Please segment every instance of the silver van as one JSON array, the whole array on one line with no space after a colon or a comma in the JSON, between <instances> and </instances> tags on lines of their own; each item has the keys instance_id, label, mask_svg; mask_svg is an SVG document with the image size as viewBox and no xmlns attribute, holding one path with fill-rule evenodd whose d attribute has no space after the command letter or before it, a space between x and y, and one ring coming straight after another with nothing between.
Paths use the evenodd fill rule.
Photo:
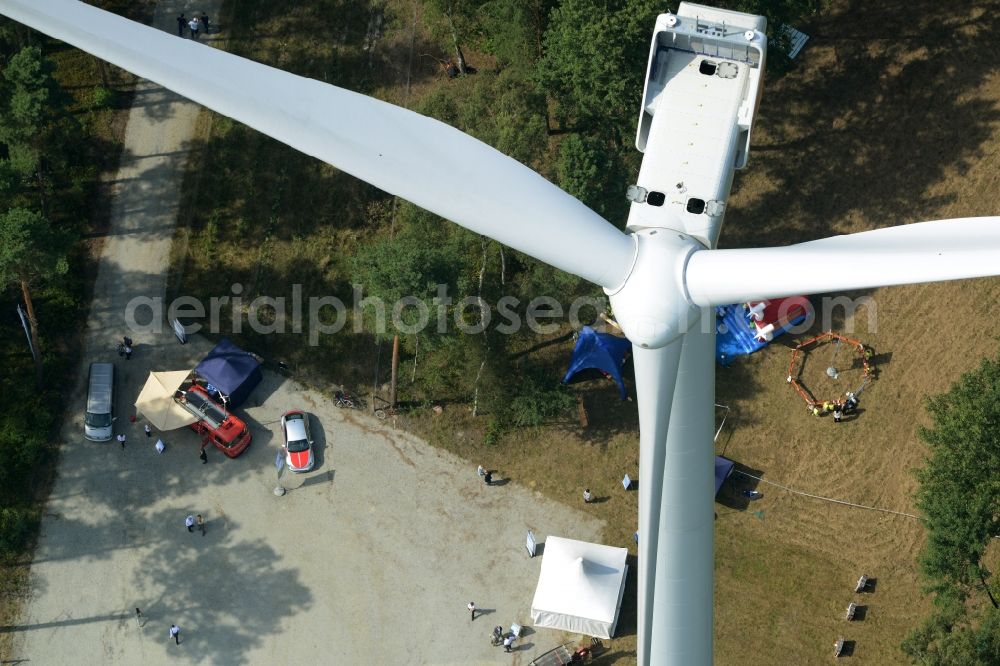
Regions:
<instances>
[{"instance_id":1,"label":"silver van","mask_svg":"<svg viewBox=\"0 0 1000 666\"><path fill-rule=\"evenodd\" d=\"M85 438L94 441L107 441L112 439L114 415L114 365L110 363L92 363L90 367L88 393L85 420Z\"/></svg>"}]
</instances>

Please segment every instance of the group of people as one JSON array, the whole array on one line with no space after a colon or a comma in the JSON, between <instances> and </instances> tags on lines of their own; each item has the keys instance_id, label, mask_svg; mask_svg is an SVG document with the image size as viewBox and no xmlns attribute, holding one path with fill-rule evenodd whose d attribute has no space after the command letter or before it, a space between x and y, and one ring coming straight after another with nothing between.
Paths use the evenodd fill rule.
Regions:
<instances>
[{"instance_id":1,"label":"group of people","mask_svg":"<svg viewBox=\"0 0 1000 666\"><path fill-rule=\"evenodd\" d=\"M852 392L847 392L844 398L833 401L826 401L822 404L818 403L814 403L811 407L812 415L819 416L831 412L835 423L841 422L843 417L855 411L858 406L858 397Z\"/></svg>"},{"instance_id":2,"label":"group of people","mask_svg":"<svg viewBox=\"0 0 1000 666\"><path fill-rule=\"evenodd\" d=\"M513 644L517 637L513 632L505 633L504 628L499 625L494 628L491 637L491 645L498 646L502 644L506 652L511 652L513 648Z\"/></svg>"},{"instance_id":3,"label":"group of people","mask_svg":"<svg viewBox=\"0 0 1000 666\"><path fill-rule=\"evenodd\" d=\"M194 532L195 529L199 530L204 537L205 533L205 522L203 517L200 513L195 516L190 514L185 517L185 524L188 532Z\"/></svg>"},{"instance_id":4,"label":"group of people","mask_svg":"<svg viewBox=\"0 0 1000 666\"><path fill-rule=\"evenodd\" d=\"M133 342L131 338L127 336L124 336L121 342L117 346L117 352L120 357L123 357L129 361L133 350Z\"/></svg>"},{"instance_id":5,"label":"group of people","mask_svg":"<svg viewBox=\"0 0 1000 666\"><path fill-rule=\"evenodd\" d=\"M205 12L201 12L200 15L195 15L188 19L183 12L176 19L178 26L178 36L184 37L186 28L189 32L192 40L197 40L200 32L208 34L210 25L210 20L208 16Z\"/></svg>"}]
</instances>

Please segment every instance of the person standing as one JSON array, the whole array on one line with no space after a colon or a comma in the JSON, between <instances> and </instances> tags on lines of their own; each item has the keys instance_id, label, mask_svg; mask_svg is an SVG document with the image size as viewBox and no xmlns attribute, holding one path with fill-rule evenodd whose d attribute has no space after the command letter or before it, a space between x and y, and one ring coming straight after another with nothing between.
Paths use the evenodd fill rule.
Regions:
<instances>
[{"instance_id":1,"label":"person standing","mask_svg":"<svg viewBox=\"0 0 1000 666\"><path fill-rule=\"evenodd\" d=\"M481 478L485 477L486 472L485 468L481 465L479 465L477 471L477 475Z\"/></svg>"},{"instance_id":2,"label":"person standing","mask_svg":"<svg viewBox=\"0 0 1000 666\"><path fill-rule=\"evenodd\" d=\"M206 464L208 460L207 454L205 448L201 447L199 455L199 459L201 460L202 464Z\"/></svg>"},{"instance_id":3,"label":"person standing","mask_svg":"<svg viewBox=\"0 0 1000 666\"><path fill-rule=\"evenodd\" d=\"M201 532L204 537L206 532L204 517L199 513L196 518L196 523L197 527Z\"/></svg>"},{"instance_id":4,"label":"person standing","mask_svg":"<svg viewBox=\"0 0 1000 666\"><path fill-rule=\"evenodd\" d=\"M208 15L204 12L202 12L199 18L205 35L208 35L209 31L209 19Z\"/></svg>"},{"instance_id":5,"label":"person standing","mask_svg":"<svg viewBox=\"0 0 1000 666\"><path fill-rule=\"evenodd\" d=\"M122 433L116 436L116 438L120 445L123 452L125 451L126 443L126 436Z\"/></svg>"},{"instance_id":6,"label":"person standing","mask_svg":"<svg viewBox=\"0 0 1000 666\"><path fill-rule=\"evenodd\" d=\"M138 628L141 628L143 623L143 616L140 608L136 607L135 610L135 616Z\"/></svg>"},{"instance_id":7,"label":"person standing","mask_svg":"<svg viewBox=\"0 0 1000 666\"><path fill-rule=\"evenodd\" d=\"M484 475L484 481L486 485L492 485L493 479L493 472L489 470L487 470Z\"/></svg>"},{"instance_id":8,"label":"person standing","mask_svg":"<svg viewBox=\"0 0 1000 666\"><path fill-rule=\"evenodd\" d=\"M193 528L195 524L195 519L193 515L189 514L185 520L185 524L189 533L193 533Z\"/></svg>"},{"instance_id":9,"label":"person standing","mask_svg":"<svg viewBox=\"0 0 1000 666\"><path fill-rule=\"evenodd\" d=\"M593 497L591 491L587 487L583 492L583 498L585 503L589 503L592 501Z\"/></svg>"},{"instance_id":10,"label":"person standing","mask_svg":"<svg viewBox=\"0 0 1000 666\"><path fill-rule=\"evenodd\" d=\"M147 438L151 438L152 429L148 422L144 426L144 431Z\"/></svg>"},{"instance_id":11,"label":"person standing","mask_svg":"<svg viewBox=\"0 0 1000 666\"><path fill-rule=\"evenodd\" d=\"M198 40L198 34L200 26L200 20L196 17L192 17L188 23L188 26L193 40Z\"/></svg>"},{"instance_id":12,"label":"person standing","mask_svg":"<svg viewBox=\"0 0 1000 666\"><path fill-rule=\"evenodd\" d=\"M180 629L176 624L172 624L169 630L169 636L175 640L175 644L179 646L179 635Z\"/></svg>"},{"instance_id":13,"label":"person standing","mask_svg":"<svg viewBox=\"0 0 1000 666\"><path fill-rule=\"evenodd\" d=\"M505 652L512 652L512 646L515 639L514 635L510 634L504 638L503 643L504 648Z\"/></svg>"},{"instance_id":14,"label":"person standing","mask_svg":"<svg viewBox=\"0 0 1000 666\"><path fill-rule=\"evenodd\" d=\"M178 26L178 36L184 37L184 30L187 25L188 21L183 12L176 18Z\"/></svg>"},{"instance_id":15,"label":"person standing","mask_svg":"<svg viewBox=\"0 0 1000 666\"><path fill-rule=\"evenodd\" d=\"M476 608L474 601L470 601L467 606L467 608L470 612L470 621L474 621L475 618Z\"/></svg>"}]
</instances>

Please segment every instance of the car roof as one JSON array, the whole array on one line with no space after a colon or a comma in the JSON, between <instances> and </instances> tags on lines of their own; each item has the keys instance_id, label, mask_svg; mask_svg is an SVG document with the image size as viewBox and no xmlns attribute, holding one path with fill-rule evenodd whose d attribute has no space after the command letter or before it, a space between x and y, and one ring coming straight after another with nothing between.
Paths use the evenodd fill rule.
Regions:
<instances>
[{"instance_id":1,"label":"car roof","mask_svg":"<svg viewBox=\"0 0 1000 666\"><path fill-rule=\"evenodd\" d=\"M107 413L111 411L112 390L114 367L112 363L91 363L90 370L87 411L93 413Z\"/></svg>"},{"instance_id":2,"label":"car roof","mask_svg":"<svg viewBox=\"0 0 1000 666\"><path fill-rule=\"evenodd\" d=\"M286 438L291 441L308 439L306 421L306 415L301 412L289 412L284 415L285 423Z\"/></svg>"}]
</instances>

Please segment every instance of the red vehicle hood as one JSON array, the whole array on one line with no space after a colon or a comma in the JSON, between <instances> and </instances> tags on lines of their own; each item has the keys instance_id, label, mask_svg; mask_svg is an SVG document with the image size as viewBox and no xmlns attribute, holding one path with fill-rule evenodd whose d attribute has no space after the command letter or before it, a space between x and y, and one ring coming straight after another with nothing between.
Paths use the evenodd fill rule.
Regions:
<instances>
[{"instance_id":1,"label":"red vehicle hood","mask_svg":"<svg viewBox=\"0 0 1000 666\"><path fill-rule=\"evenodd\" d=\"M303 468L308 465L309 461L310 452L308 451L296 452L290 452L288 455L292 467L297 468Z\"/></svg>"}]
</instances>

